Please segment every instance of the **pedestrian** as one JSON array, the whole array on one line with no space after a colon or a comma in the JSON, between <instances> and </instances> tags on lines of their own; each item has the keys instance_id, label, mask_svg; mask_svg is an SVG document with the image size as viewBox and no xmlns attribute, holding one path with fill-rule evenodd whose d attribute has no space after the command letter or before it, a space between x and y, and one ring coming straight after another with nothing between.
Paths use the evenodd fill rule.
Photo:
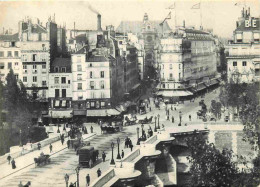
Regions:
<instances>
[{"instance_id":1,"label":"pedestrian","mask_svg":"<svg viewBox=\"0 0 260 187\"><path fill-rule=\"evenodd\" d=\"M20 180L20 182L18 186L19 187L23 187L24 186Z\"/></svg>"},{"instance_id":2,"label":"pedestrian","mask_svg":"<svg viewBox=\"0 0 260 187\"><path fill-rule=\"evenodd\" d=\"M72 182L71 182L69 186L70 187L75 187Z\"/></svg>"},{"instance_id":3,"label":"pedestrian","mask_svg":"<svg viewBox=\"0 0 260 187\"><path fill-rule=\"evenodd\" d=\"M10 164L12 156L11 158L10 153L7 158L8 162L9 166Z\"/></svg>"},{"instance_id":4,"label":"pedestrian","mask_svg":"<svg viewBox=\"0 0 260 187\"><path fill-rule=\"evenodd\" d=\"M125 138L125 148L128 148L128 138L129 137Z\"/></svg>"},{"instance_id":5,"label":"pedestrian","mask_svg":"<svg viewBox=\"0 0 260 187\"><path fill-rule=\"evenodd\" d=\"M93 133L93 127L91 125L91 129L90 127L91 130L91 133Z\"/></svg>"},{"instance_id":6,"label":"pedestrian","mask_svg":"<svg viewBox=\"0 0 260 187\"><path fill-rule=\"evenodd\" d=\"M132 142L129 146L132 153L133 146Z\"/></svg>"},{"instance_id":7,"label":"pedestrian","mask_svg":"<svg viewBox=\"0 0 260 187\"><path fill-rule=\"evenodd\" d=\"M174 107L175 112L176 111L176 107Z\"/></svg>"},{"instance_id":8,"label":"pedestrian","mask_svg":"<svg viewBox=\"0 0 260 187\"><path fill-rule=\"evenodd\" d=\"M168 113L167 118L167 120L170 120L169 115Z\"/></svg>"},{"instance_id":9,"label":"pedestrian","mask_svg":"<svg viewBox=\"0 0 260 187\"><path fill-rule=\"evenodd\" d=\"M191 121L191 115L189 115L189 121Z\"/></svg>"},{"instance_id":10,"label":"pedestrian","mask_svg":"<svg viewBox=\"0 0 260 187\"><path fill-rule=\"evenodd\" d=\"M180 123L182 120L182 116L180 114L179 119L180 117Z\"/></svg>"},{"instance_id":11,"label":"pedestrian","mask_svg":"<svg viewBox=\"0 0 260 187\"><path fill-rule=\"evenodd\" d=\"M50 153L52 152L52 144L49 145Z\"/></svg>"},{"instance_id":12,"label":"pedestrian","mask_svg":"<svg viewBox=\"0 0 260 187\"><path fill-rule=\"evenodd\" d=\"M63 145L64 141L64 135L63 133L60 137L62 145Z\"/></svg>"},{"instance_id":13,"label":"pedestrian","mask_svg":"<svg viewBox=\"0 0 260 187\"><path fill-rule=\"evenodd\" d=\"M31 186L31 182L29 181L22 187L27 187Z\"/></svg>"},{"instance_id":14,"label":"pedestrian","mask_svg":"<svg viewBox=\"0 0 260 187\"><path fill-rule=\"evenodd\" d=\"M170 113L170 109L167 110L168 116Z\"/></svg>"},{"instance_id":15,"label":"pedestrian","mask_svg":"<svg viewBox=\"0 0 260 187\"><path fill-rule=\"evenodd\" d=\"M151 113L151 106L149 108Z\"/></svg>"},{"instance_id":16,"label":"pedestrian","mask_svg":"<svg viewBox=\"0 0 260 187\"><path fill-rule=\"evenodd\" d=\"M102 156L103 162L105 162L106 156L105 152L103 150Z\"/></svg>"},{"instance_id":17,"label":"pedestrian","mask_svg":"<svg viewBox=\"0 0 260 187\"><path fill-rule=\"evenodd\" d=\"M69 150L70 147L70 140L67 140L67 146Z\"/></svg>"},{"instance_id":18,"label":"pedestrian","mask_svg":"<svg viewBox=\"0 0 260 187\"><path fill-rule=\"evenodd\" d=\"M174 123L174 116L172 116L172 123Z\"/></svg>"},{"instance_id":19,"label":"pedestrian","mask_svg":"<svg viewBox=\"0 0 260 187\"><path fill-rule=\"evenodd\" d=\"M173 111L173 106L171 104L171 111Z\"/></svg>"},{"instance_id":20,"label":"pedestrian","mask_svg":"<svg viewBox=\"0 0 260 187\"><path fill-rule=\"evenodd\" d=\"M89 174L87 174L86 179L87 186L91 185L90 184L90 178Z\"/></svg>"},{"instance_id":21,"label":"pedestrian","mask_svg":"<svg viewBox=\"0 0 260 187\"><path fill-rule=\"evenodd\" d=\"M124 151L122 149L121 158L124 158Z\"/></svg>"},{"instance_id":22,"label":"pedestrian","mask_svg":"<svg viewBox=\"0 0 260 187\"><path fill-rule=\"evenodd\" d=\"M38 146L38 150L42 149L41 148L41 146L40 142L36 145Z\"/></svg>"},{"instance_id":23,"label":"pedestrian","mask_svg":"<svg viewBox=\"0 0 260 187\"><path fill-rule=\"evenodd\" d=\"M15 169L16 167L15 160L13 158L11 162L12 166L12 169Z\"/></svg>"},{"instance_id":24,"label":"pedestrian","mask_svg":"<svg viewBox=\"0 0 260 187\"><path fill-rule=\"evenodd\" d=\"M102 172L101 171L99 167L97 171L97 176L100 177Z\"/></svg>"}]
</instances>

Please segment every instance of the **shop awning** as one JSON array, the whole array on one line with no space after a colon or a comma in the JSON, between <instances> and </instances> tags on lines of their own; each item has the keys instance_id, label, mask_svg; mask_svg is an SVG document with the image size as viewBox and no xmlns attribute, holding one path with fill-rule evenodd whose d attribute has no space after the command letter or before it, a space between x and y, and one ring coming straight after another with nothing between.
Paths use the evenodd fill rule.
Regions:
<instances>
[{"instance_id":1,"label":"shop awning","mask_svg":"<svg viewBox=\"0 0 260 187\"><path fill-rule=\"evenodd\" d=\"M114 109L101 109L97 110L87 110L87 116L95 117L96 116L106 116L119 115L120 113L118 110Z\"/></svg>"},{"instance_id":2,"label":"shop awning","mask_svg":"<svg viewBox=\"0 0 260 187\"><path fill-rule=\"evenodd\" d=\"M216 79L211 79L210 84L210 85L214 85L219 83L220 82Z\"/></svg>"},{"instance_id":3,"label":"shop awning","mask_svg":"<svg viewBox=\"0 0 260 187\"><path fill-rule=\"evenodd\" d=\"M108 116L107 110L105 109L101 109L99 110L87 110L87 114L86 112L87 117L90 116L88 117L102 116Z\"/></svg>"},{"instance_id":4,"label":"shop awning","mask_svg":"<svg viewBox=\"0 0 260 187\"><path fill-rule=\"evenodd\" d=\"M132 91L133 90L137 89L140 85L140 83L136 84L136 85L132 87Z\"/></svg>"},{"instance_id":5,"label":"shop awning","mask_svg":"<svg viewBox=\"0 0 260 187\"><path fill-rule=\"evenodd\" d=\"M63 117L67 118L71 118L72 116L73 109L72 111L72 109L69 109L65 110L49 110L49 116L53 118L65 118Z\"/></svg>"},{"instance_id":6,"label":"shop awning","mask_svg":"<svg viewBox=\"0 0 260 187\"><path fill-rule=\"evenodd\" d=\"M156 94L159 95L161 95L165 97L175 97L188 96L193 95L193 93L189 91L173 90L175 91L163 90L165 91L160 91Z\"/></svg>"},{"instance_id":7,"label":"shop awning","mask_svg":"<svg viewBox=\"0 0 260 187\"><path fill-rule=\"evenodd\" d=\"M120 115L120 112L118 110L114 109L108 109L107 111L108 115L111 115L109 116L114 115Z\"/></svg>"},{"instance_id":8,"label":"shop awning","mask_svg":"<svg viewBox=\"0 0 260 187\"><path fill-rule=\"evenodd\" d=\"M86 110L74 110L73 113L75 116L86 116Z\"/></svg>"},{"instance_id":9,"label":"shop awning","mask_svg":"<svg viewBox=\"0 0 260 187\"><path fill-rule=\"evenodd\" d=\"M196 90L199 91L203 90L207 88L203 82L199 83L198 84Z\"/></svg>"}]
</instances>

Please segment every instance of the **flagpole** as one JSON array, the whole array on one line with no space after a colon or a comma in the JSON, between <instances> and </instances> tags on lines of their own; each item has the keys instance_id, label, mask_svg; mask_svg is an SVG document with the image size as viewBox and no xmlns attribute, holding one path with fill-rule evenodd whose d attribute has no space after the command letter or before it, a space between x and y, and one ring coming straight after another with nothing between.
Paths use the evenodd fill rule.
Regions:
<instances>
[{"instance_id":1,"label":"flagpole","mask_svg":"<svg viewBox=\"0 0 260 187\"><path fill-rule=\"evenodd\" d=\"M200 26L202 30L202 7L201 4L202 6L201 2L200 0Z\"/></svg>"}]
</instances>

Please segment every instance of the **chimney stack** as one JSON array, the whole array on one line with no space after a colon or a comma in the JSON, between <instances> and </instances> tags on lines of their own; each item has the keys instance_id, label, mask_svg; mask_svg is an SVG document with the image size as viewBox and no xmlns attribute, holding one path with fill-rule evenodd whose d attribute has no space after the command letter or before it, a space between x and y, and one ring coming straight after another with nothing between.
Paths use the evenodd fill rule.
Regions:
<instances>
[{"instance_id":1,"label":"chimney stack","mask_svg":"<svg viewBox=\"0 0 260 187\"><path fill-rule=\"evenodd\" d=\"M183 26L185 29L185 20L183 20Z\"/></svg>"},{"instance_id":2,"label":"chimney stack","mask_svg":"<svg viewBox=\"0 0 260 187\"><path fill-rule=\"evenodd\" d=\"M101 24L101 15L99 13L97 16L97 29L98 31L102 31Z\"/></svg>"}]
</instances>

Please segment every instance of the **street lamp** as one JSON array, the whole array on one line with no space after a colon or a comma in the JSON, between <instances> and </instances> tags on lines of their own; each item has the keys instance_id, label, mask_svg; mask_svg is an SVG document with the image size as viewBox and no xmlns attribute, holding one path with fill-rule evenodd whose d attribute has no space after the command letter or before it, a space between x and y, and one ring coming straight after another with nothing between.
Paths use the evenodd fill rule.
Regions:
<instances>
[{"instance_id":1,"label":"street lamp","mask_svg":"<svg viewBox=\"0 0 260 187\"><path fill-rule=\"evenodd\" d=\"M20 128L20 147L22 147L22 130Z\"/></svg>"},{"instance_id":2,"label":"street lamp","mask_svg":"<svg viewBox=\"0 0 260 187\"><path fill-rule=\"evenodd\" d=\"M51 125L53 123L52 118L52 109L50 113L51 113Z\"/></svg>"},{"instance_id":3,"label":"street lamp","mask_svg":"<svg viewBox=\"0 0 260 187\"><path fill-rule=\"evenodd\" d=\"M155 115L155 125L154 132L157 132L156 124L157 120L157 117Z\"/></svg>"},{"instance_id":4,"label":"street lamp","mask_svg":"<svg viewBox=\"0 0 260 187\"><path fill-rule=\"evenodd\" d=\"M80 167L78 165L75 170L77 175L77 187L79 187L79 175Z\"/></svg>"},{"instance_id":5,"label":"street lamp","mask_svg":"<svg viewBox=\"0 0 260 187\"><path fill-rule=\"evenodd\" d=\"M69 175L67 174L65 174L64 178L66 183L66 187L68 187Z\"/></svg>"},{"instance_id":6,"label":"street lamp","mask_svg":"<svg viewBox=\"0 0 260 187\"><path fill-rule=\"evenodd\" d=\"M142 140L144 137L144 124L141 125L142 129Z\"/></svg>"},{"instance_id":7,"label":"street lamp","mask_svg":"<svg viewBox=\"0 0 260 187\"><path fill-rule=\"evenodd\" d=\"M137 145L140 145L139 136L139 127L136 128L137 132Z\"/></svg>"},{"instance_id":8,"label":"street lamp","mask_svg":"<svg viewBox=\"0 0 260 187\"><path fill-rule=\"evenodd\" d=\"M160 115L159 114L157 115L158 119L158 129L160 129L160 125L159 121Z\"/></svg>"},{"instance_id":9,"label":"street lamp","mask_svg":"<svg viewBox=\"0 0 260 187\"><path fill-rule=\"evenodd\" d=\"M120 144L120 138L119 137L117 138L118 150L117 159L121 159L120 152L120 146L119 148Z\"/></svg>"},{"instance_id":10,"label":"street lamp","mask_svg":"<svg viewBox=\"0 0 260 187\"><path fill-rule=\"evenodd\" d=\"M180 123L181 125L182 119L182 112L180 110L179 112Z\"/></svg>"},{"instance_id":11,"label":"street lamp","mask_svg":"<svg viewBox=\"0 0 260 187\"><path fill-rule=\"evenodd\" d=\"M114 143L112 141L111 145L112 151L112 158L110 164L111 165L115 165L115 162L113 157L113 153Z\"/></svg>"}]
</instances>

